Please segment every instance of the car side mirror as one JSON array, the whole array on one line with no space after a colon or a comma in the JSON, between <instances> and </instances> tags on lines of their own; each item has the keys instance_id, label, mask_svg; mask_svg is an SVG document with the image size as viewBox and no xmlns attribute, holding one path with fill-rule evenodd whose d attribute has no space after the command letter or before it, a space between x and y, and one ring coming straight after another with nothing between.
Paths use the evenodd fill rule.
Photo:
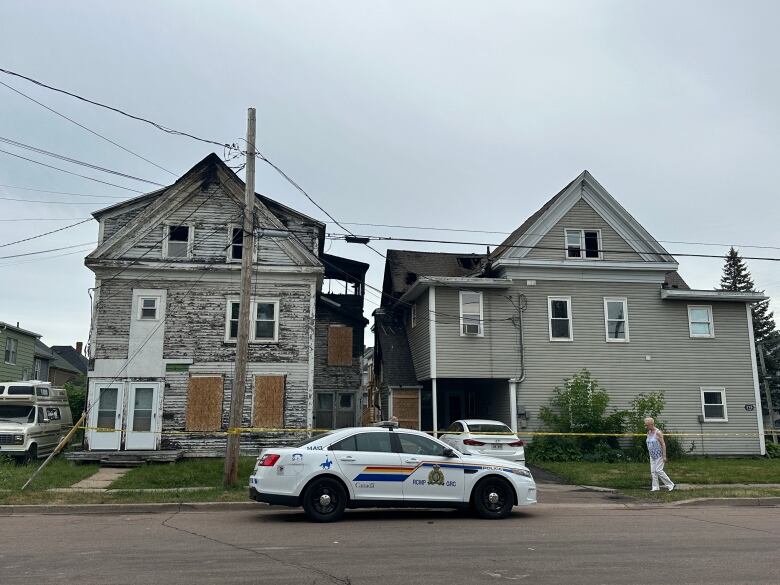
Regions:
<instances>
[{"instance_id":1,"label":"car side mirror","mask_svg":"<svg viewBox=\"0 0 780 585\"><path fill-rule=\"evenodd\" d=\"M446 457L456 457L456 454L454 450L450 448L448 448L443 451L443 456Z\"/></svg>"}]
</instances>

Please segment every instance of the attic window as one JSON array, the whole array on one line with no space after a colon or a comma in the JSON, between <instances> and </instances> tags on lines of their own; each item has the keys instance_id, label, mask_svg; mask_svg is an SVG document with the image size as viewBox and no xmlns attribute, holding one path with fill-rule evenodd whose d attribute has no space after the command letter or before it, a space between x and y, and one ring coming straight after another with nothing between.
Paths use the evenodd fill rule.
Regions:
<instances>
[{"instance_id":1,"label":"attic window","mask_svg":"<svg viewBox=\"0 0 780 585\"><path fill-rule=\"evenodd\" d=\"M566 259L601 259L601 235L600 230L565 229Z\"/></svg>"},{"instance_id":2,"label":"attic window","mask_svg":"<svg viewBox=\"0 0 780 585\"><path fill-rule=\"evenodd\" d=\"M189 248L191 231L190 226L184 225L167 225L165 257L184 258L189 257Z\"/></svg>"},{"instance_id":3,"label":"attic window","mask_svg":"<svg viewBox=\"0 0 780 585\"><path fill-rule=\"evenodd\" d=\"M230 236L229 259L233 261L237 261L242 259L243 251L243 228L239 227L230 226L229 229Z\"/></svg>"}]
</instances>

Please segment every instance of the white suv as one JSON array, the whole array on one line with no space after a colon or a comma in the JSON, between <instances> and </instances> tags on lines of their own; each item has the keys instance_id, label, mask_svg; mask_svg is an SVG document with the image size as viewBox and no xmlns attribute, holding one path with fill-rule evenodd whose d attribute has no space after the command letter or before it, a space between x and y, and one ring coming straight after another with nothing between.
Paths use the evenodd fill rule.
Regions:
<instances>
[{"instance_id":1,"label":"white suv","mask_svg":"<svg viewBox=\"0 0 780 585\"><path fill-rule=\"evenodd\" d=\"M419 431L395 428L392 422L382 426L341 429L313 437L294 447L267 448L262 450L250 480L249 495L254 500L276 505L302 506L310 520L321 522L333 521L340 518L345 508L374 507L440 507L453 508L472 507L484 518L504 518L511 513L513 507L536 504L536 485L528 469L523 465L491 458L463 455L446 444Z\"/></svg>"}]
</instances>

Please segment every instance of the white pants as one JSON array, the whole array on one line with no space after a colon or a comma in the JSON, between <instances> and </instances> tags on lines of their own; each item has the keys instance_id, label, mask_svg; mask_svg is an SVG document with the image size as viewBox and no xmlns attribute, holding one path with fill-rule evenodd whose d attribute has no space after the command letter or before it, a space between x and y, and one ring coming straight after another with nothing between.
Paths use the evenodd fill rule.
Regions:
<instances>
[{"instance_id":1,"label":"white pants","mask_svg":"<svg viewBox=\"0 0 780 585\"><path fill-rule=\"evenodd\" d=\"M675 485L664 471L664 458L652 459L651 457L650 462L652 485L651 489L655 491L659 490L659 477L666 487L671 487Z\"/></svg>"}]
</instances>

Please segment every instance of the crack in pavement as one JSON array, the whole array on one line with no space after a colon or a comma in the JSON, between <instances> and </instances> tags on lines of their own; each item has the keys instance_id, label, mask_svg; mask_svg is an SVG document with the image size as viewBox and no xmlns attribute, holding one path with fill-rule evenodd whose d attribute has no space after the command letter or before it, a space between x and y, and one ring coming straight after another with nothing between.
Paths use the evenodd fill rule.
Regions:
<instances>
[{"instance_id":1,"label":"crack in pavement","mask_svg":"<svg viewBox=\"0 0 780 585\"><path fill-rule=\"evenodd\" d=\"M227 542L177 526L168 523L182 511L178 510L161 522L162 526L190 535L202 538L202 539L229 547L238 550L257 555L291 568L307 570L319 575L338 585L352 585L352 581L347 577L342 578L312 566L283 560L266 553L249 548Z\"/></svg>"},{"instance_id":2,"label":"crack in pavement","mask_svg":"<svg viewBox=\"0 0 780 585\"><path fill-rule=\"evenodd\" d=\"M681 514L662 514L665 516L680 518L711 524L741 529L772 535L777 535L778 532L745 526L716 521L714 520L709 520L693 517Z\"/></svg>"}]
</instances>

